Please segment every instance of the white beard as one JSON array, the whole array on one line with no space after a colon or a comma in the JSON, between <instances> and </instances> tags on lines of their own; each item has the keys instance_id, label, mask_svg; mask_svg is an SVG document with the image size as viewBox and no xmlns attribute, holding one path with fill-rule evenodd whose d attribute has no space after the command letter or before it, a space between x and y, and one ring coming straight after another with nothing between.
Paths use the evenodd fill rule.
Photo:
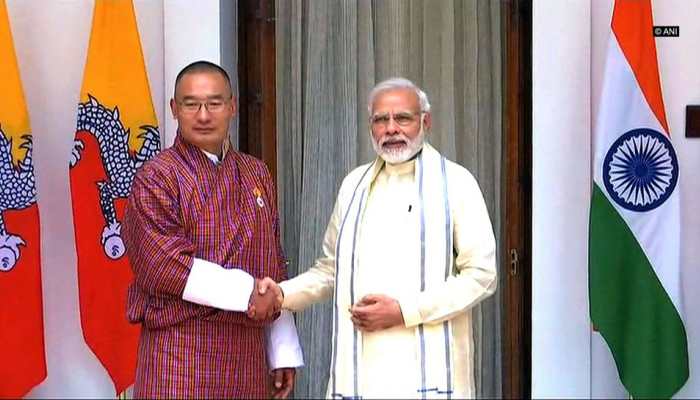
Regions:
<instances>
[{"instance_id":1,"label":"white beard","mask_svg":"<svg viewBox=\"0 0 700 400\"><path fill-rule=\"evenodd\" d=\"M390 164L399 164L408 161L420 151L423 146L425 134L422 123L418 134L412 141L402 133L391 137L391 139L403 139L407 144L401 148L395 149L384 149L382 145L390 138L385 135L379 143L370 132L370 135L373 147L378 156L382 158L386 162Z\"/></svg>"}]
</instances>

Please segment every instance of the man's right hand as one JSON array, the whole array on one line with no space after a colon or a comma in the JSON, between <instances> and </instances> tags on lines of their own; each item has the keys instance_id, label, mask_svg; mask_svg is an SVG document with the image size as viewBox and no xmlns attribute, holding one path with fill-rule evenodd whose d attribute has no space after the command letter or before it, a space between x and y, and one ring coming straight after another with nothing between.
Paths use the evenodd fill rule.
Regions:
<instances>
[{"instance_id":1,"label":"man's right hand","mask_svg":"<svg viewBox=\"0 0 700 400\"><path fill-rule=\"evenodd\" d=\"M261 279L255 279L254 287L250 297L249 306L247 312L248 317L257 320L267 319L276 313L280 311L283 299L283 295L281 290L275 281L268 277Z\"/></svg>"}]
</instances>

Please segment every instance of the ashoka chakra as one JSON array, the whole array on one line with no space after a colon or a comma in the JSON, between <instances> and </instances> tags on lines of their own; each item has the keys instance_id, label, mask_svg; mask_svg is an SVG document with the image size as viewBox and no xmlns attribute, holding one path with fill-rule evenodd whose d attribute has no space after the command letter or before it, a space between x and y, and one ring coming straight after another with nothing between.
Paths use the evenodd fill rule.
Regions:
<instances>
[{"instance_id":1,"label":"ashoka chakra","mask_svg":"<svg viewBox=\"0 0 700 400\"><path fill-rule=\"evenodd\" d=\"M635 211L649 211L659 206L668 198L675 188L678 177L678 165L676 155L668 138L659 132L651 129L635 129L627 132L616 140L608 151L603 164L603 180L608 193L616 203L627 209Z\"/></svg>"}]
</instances>

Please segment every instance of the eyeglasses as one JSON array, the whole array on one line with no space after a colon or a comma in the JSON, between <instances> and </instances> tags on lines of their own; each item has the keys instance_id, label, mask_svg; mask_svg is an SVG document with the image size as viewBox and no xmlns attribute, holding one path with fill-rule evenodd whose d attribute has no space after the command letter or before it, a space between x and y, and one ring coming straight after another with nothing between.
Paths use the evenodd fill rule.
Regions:
<instances>
[{"instance_id":1,"label":"eyeglasses","mask_svg":"<svg viewBox=\"0 0 700 400\"><path fill-rule=\"evenodd\" d=\"M189 99L178 103L184 113L189 114L194 114L198 113L203 105L208 112L212 113L216 113L220 112L224 110L228 102L224 100L218 99L213 99L203 102Z\"/></svg>"},{"instance_id":2,"label":"eyeglasses","mask_svg":"<svg viewBox=\"0 0 700 400\"><path fill-rule=\"evenodd\" d=\"M391 119L393 118L394 122L400 126L407 126L411 124L416 121L416 116L422 115L424 113L421 111L412 112L408 111L393 113L382 113L376 114L370 117L370 123L374 126L380 127L384 127L388 126Z\"/></svg>"}]
</instances>

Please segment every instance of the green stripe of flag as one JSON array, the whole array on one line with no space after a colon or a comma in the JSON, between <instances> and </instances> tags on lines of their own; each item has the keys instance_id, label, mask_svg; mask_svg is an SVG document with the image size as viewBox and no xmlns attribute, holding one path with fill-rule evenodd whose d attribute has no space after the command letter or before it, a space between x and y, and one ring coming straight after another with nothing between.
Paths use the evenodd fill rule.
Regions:
<instances>
[{"instance_id":1,"label":"green stripe of flag","mask_svg":"<svg viewBox=\"0 0 700 400\"><path fill-rule=\"evenodd\" d=\"M680 316L656 275L641 247L627 225L596 184L593 188L590 225L589 262L590 311L593 324L608 343L620 373L620 379L634 398L658 397L671 397L688 378L688 364L686 336L684 326Z\"/></svg>"}]
</instances>

